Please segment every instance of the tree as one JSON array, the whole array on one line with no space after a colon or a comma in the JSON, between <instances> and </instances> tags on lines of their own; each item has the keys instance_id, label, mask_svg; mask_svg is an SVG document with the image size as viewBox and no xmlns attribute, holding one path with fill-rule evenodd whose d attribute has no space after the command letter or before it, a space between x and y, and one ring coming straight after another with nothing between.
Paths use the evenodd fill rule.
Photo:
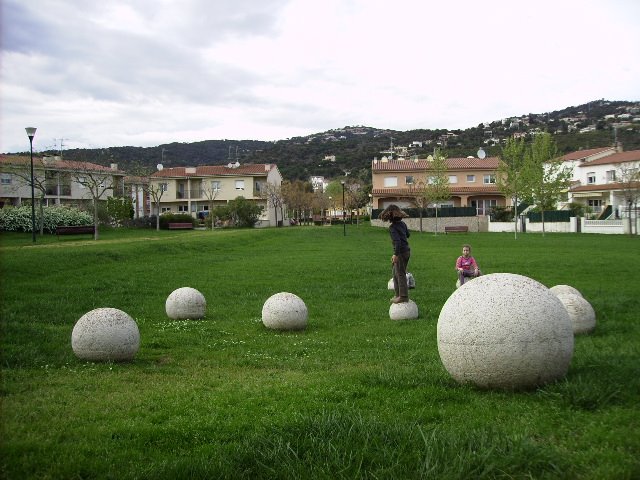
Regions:
<instances>
[{"instance_id":1,"label":"tree","mask_svg":"<svg viewBox=\"0 0 640 480\"><path fill-rule=\"evenodd\" d=\"M278 219L278 208L281 212L281 219L283 220L282 210L284 205L285 199L285 191L286 189L284 185L281 186L270 183L265 183L262 187L260 191L260 197L267 199L267 207L272 206L274 209L276 226L279 226Z\"/></svg>"},{"instance_id":2,"label":"tree","mask_svg":"<svg viewBox=\"0 0 640 480\"><path fill-rule=\"evenodd\" d=\"M435 204L435 230L434 234L437 235L438 219L438 203L448 199L451 197L446 161L446 157L438 148L434 153L433 158L426 172L427 180L424 190L424 195L427 202Z\"/></svg>"},{"instance_id":3,"label":"tree","mask_svg":"<svg viewBox=\"0 0 640 480\"><path fill-rule=\"evenodd\" d=\"M616 171L616 176L619 180L622 197L627 207L628 220L629 224L629 234L633 236L633 225L634 225L632 212L637 211L637 204L640 197L640 169L638 164L634 165L629 163L625 163L620 165ZM636 228L636 234L638 233Z\"/></svg>"},{"instance_id":4,"label":"tree","mask_svg":"<svg viewBox=\"0 0 640 480\"><path fill-rule=\"evenodd\" d=\"M526 147L523 139L517 139L509 138L505 146L502 151L501 161L498 168L497 183L498 188L505 196L513 200L514 210L514 226L515 238L517 238L518 216L517 208L519 199L523 194L526 189L523 173Z\"/></svg>"},{"instance_id":5,"label":"tree","mask_svg":"<svg viewBox=\"0 0 640 480\"><path fill-rule=\"evenodd\" d=\"M359 222L359 210L368 204L369 199L368 195L371 191L358 180L354 178L350 178L345 184L345 203L347 204L347 208L351 211L356 210L356 226Z\"/></svg>"},{"instance_id":6,"label":"tree","mask_svg":"<svg viewBox=\"0 0 640 480\"><path fill-rule=\"evenodd\" d=\"M108 197L106 207L110 220L117 225L120 226L126 221L133 218L133 203L131 197Z\"/></svg>"},{"instance_id":7,"label":"tree","mask_svg":"<svg viewBox=\"0 0 640 480\"><path fill-rule=\"evenodd\" d=\"M156 208L156 230L159 231L160 229L160 205L161 199L163 195L167 188L166 183L161 183L156 185L150 184L146 187L146 192L149 196L152 202Z\"/></svg>"},{"instance_id":8,"label":"tree","mask_svg":"<svg viewBox=\"0 0 640 480\"><path fill-rule=\"evenodd\" d=\"M94 239L98 241L99 235L98 227L99 225L99 212L98 203L109 190L113 191L117 190L113 173L105 170L98 170L95 164L91 164L86 162L77 162L76 166L71 175L75 182L87 189L87 193L91 197L93 204L94 232Z\"/></svg>"},{"instance_id":9,"label":"tree","mask_svg":"<svg viewBox=\"0 0 640 480\"><path fill-rule=\"evenodd\" d=\"M235 199L228 202L228 205L232 219L236 226L241 227L253 227L257 222L263 210L262 206L252 202L240 196Z\"/></svg>"},{"instance_id":10,"label":"tree","mask_svg":"<svg viewBox=\"0 0 640 480\"><path fill-rule=\"evenodd\" d=\"M207 187L205 179L203 180L202 193L208 201L210 220L211 218L211 229L214 230L215 222L212 215L213 215L214 203L215 200L219 194L220 190L219 184L215 181L211 181Z\"/></svg>"},{"instance_id":11,"label":"tree","mask_svg":"<svg viewBox=\"0 0 640 480\"><path fill-rule=\"evenodd\" d=\"M563 167L561 159L556 146L550 134L544 133L535 136L533 143L526 149L523 171L525 189L523 193L523 198L538 206L541 212L542 219L543 235L545 234L544 211L553 209L562 193L568 188L571 177L571 170L567 167Z\"/></svg>"},{"instance_id":12,"label":"tree","mask_svg":"<svg viewBox=\"0 0 640 480\"><path fill-rule=\"evenodd\" d=\"M413 201L414 205L418 208L419 212L419 218L420 232L423 232L423 212L428 206L430 202L429 193L427 189L428 181L420 180L412 187Z\"/></svg>"}]
</instances>

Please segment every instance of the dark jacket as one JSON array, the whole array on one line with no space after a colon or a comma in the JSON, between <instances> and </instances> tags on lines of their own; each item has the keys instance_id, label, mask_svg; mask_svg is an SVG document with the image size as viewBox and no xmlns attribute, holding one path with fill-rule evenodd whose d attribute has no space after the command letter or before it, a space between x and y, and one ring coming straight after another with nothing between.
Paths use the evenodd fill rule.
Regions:
<instances>
[{"instance_id":1,"label":"dark jacket","mask_svg":"<svg viewBox=\"0 0 640 480\"><path fill-rule=\"evenodd\" d=\"M410 233L405 223L399 218L394 218L389 227L389 228L395 256L410 250L408 242L408 238L410 237Z\"/></svg>"}]
</instances>

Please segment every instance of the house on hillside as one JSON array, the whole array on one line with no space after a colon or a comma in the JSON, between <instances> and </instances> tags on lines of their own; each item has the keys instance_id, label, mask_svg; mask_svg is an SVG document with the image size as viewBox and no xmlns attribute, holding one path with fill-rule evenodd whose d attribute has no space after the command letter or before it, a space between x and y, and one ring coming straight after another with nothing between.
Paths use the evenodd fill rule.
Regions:
<instances>
[{"instance_id":1,"label":"house on hillside","mask_svg":"<svg viewBox=\"0 0 640 480\"><path fill-rule=\"evenodd\" d=\"M474 207L479 215L488 215L493 207L510 205L511 201L504 196L499 190L496 183L496 177L499 161L498 157L481 158L450 158L446 160L451 198L438 206L469 207ZM416 190L417 185L428 181L430 161L417 159L411 160L385 160L384 156L382 161L374 160L372 164L372 208L381 209L391 204L395 204L401 207L410 207L415 206Z\"/></svg>"},{"instance_id":2,"label":"house on hillside","mask_svg":"<svg viewBox=\"0 0 640 480\"><path fill-rule=\"evenodd\" d=\"M187 213L194 217L208 215L210 205L216 206L225 204L239 196L264 207L260 222L261 226L276 226L276 214L271 205L267 205L267 184L280 188L282 181L282 176L275 164L252 164L242 165L237 163L224 166L208 166L165 168L150 175L150 188L163 191L160 201L160 212ZM278 211L278 221L282 221L281 215Z\"/></svg>"},{"instance_id":3,"label":"house on hillside","mask_svg":"<svg viewBox=\"0 0 640 480\"><path fill-rule=\"evenodd\" d=\"M67 161L58 156L34 158L34 193L36 198L42 198L44 206L64 205L75 207L85 206L92 201L91 188L91 182L105 194L99 199L104 201L110 196L123 196L125 191L124 181L125 173L118 169L117 164L113 164L109 167L87 162ZM13 155L0 155L0 208L6 205L17 206L31 202L30 169L30 157Z\"/></svg>"},{"instance_id":4,"label":"house on hillside","mask_svg":"<svg viewBox=\"0 0 640 480\"><path fill-rule=\"evenodd\" d=\"M630 191L635 191L636 199L640 188L640 150L624 152L614 147L575 152L562 156L563 162L573 164L573 173L571 186L568 192L568 203L579 203L591 208L594 213L599 214L604 211L608 217L617 218L625 218L630 214L626 198Z\"/></svg>"}]
</instances>

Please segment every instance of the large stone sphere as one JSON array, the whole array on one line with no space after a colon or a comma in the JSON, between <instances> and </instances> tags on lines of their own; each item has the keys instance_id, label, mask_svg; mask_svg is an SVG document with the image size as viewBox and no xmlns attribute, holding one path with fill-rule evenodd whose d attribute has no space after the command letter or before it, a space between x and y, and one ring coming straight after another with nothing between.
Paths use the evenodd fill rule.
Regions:
<instances>
[{"instance_id":1,"label":"large stone sphere","mask_svg":"<svg viewBox=\"0 0 640 480\"><path fill-rule=\"evenodd\" d=\"M532 388L561 378L566 375L572 358L574 342L571 321L562 303L546 286L525 276L507 273L496 273L479 277L455 290L445 303L440 313L437 326L438 351L444 367L454 379L461 383L471 383L483 388L516 389Z\"/></svg>"},{"instance_id":2,"label":"large stone sphere","mask_svg":"<svg viewBox=\"0 0 640 480\"><path fill-rule=\"evenodd\" d=\"M575 288L569 285L556 285L550 288L550 290L556 295L564 294L567 293L582 296L581 292Z\"/></svg>"},{"instance_id":3,"label":"large stone sphere","mask_svg":"<svg viewBox=\"0 0 640 480\"><path fill-rule=\"evenodd\" d=\"M557 295L558 299L562 302L571 320L574 334L582 334L592 332L596 326L596 317L595 312L590 303L585 299L582 296L570 293L562 293Z\"/></svg>"},{"instance_id":4,"label":"large stone sphere","mask_svg":"<svg viewBox=\"0 0 640 480\"><path fill-rule=\"evenodd\" d=\"M306 328L308 313L307 308L304 302L301 298L294 294L286 292L283 292L272 295L264 304L262 310L262 322L266 327L277 330L301 330Z\"/></svg>"},{"instance_id":5,"label":"large stone sphere","mask_svg":"<svg viewBox=\"0 0 640 480\"><path fill-rule=\"evenodd\" d=\"M134 319L124 312L114 308L98 308L87 313L78 320L73 328L71 342L74 354L80 359L94 361L128 361L133 360L139 348L140 338L138 327Z\"/></svg>"},{"instance_id":6,"label":"large stone sphere","mask_svg":"<svg viewBox=\"0 0 640 480\"><path fill-rule=\"evenodd\" d=\"M167 316L173 319L199 319L204 318L206 311L206 301L204 296L196 289L188 287L184 287L174 290L168 297L165 304Z\"/></svg>"},{"instance_id":7,"label":"large stone sphere","mask_svg":"<svg viewBox=\"0 0 640 480\"><path fill-rule=\"evenodd\" d=\"M391 320L404 320L417 319L419 315L418 306L414 301L410 300L407 302L399 303L395 304L391 304L389 311L389 315Z\"/></svg>"}]
</instances>

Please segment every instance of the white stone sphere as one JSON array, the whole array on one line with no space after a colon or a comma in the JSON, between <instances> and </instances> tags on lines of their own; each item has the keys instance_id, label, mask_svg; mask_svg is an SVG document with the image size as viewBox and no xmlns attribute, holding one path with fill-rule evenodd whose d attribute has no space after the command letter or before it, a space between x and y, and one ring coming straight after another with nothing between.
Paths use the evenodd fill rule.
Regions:
<instances>
[{"instance_id":1,"label":"white stone sphere","mask_svg":"<svg viewBox=\"0 0 640 480\"><path fill-rule=\"evenodd\" d=\"M286 292L283 292L272 295L264 304L262 310L262 322L266 327L277 330L301 330L306 328L308 313L307 308L304 302L301 298L294 294Z\"/></svg>"},{"instance_id":2,"label":"white stone sphere","mask_svg":"<svg viewBox=\"0 0 640 480\"><path fill-rule=\"evenodd\" d=\"M566 293L574 294L579 296L582 297L582 295L580 291L573 287L568 285L556 285L550 288L550 290L556 295L558 295Z\"/></svg>"},{"instance_id":3,"label":"white stone sphere","mask_svg":"<svg viewBox=\"0 0 640 480\"><path fill-rule=\"evenodd\" d=\"M444 367L455 380L461 383L471 383L484 388L519 389L535 387L564 377L568 370L573 353L574 340L571 321L562 303L546 286L525 276L507 273L496 273L479 277L455 290L445 303L440 313L437 326L438 351Z\"/></svg>"},{"instance_id":4,"label":"white stone sphere","mask_svg":"<svg viewBox=\"0 0 640 480\"><path fill-rule=\"evenodd\" d=\"M73 328L71 342L74 354L80 359L94 361L128 361L133 360L139 348L140 338L138 327L134 319L121 310L113 308L98 308L87 313L78 320Z\"/></svg>"},{"instance_id":5,"label":"white stone sphere","mask_svg":"<svg viewBox=\"0 0 640 480\"><path fill-rule=\"evenodd\" d=\"M582 296L570 293L562 293L557 295L557 297L563 304L571 320L574 334L582 334L592 332L596 326L596 317L594 309L588 301L582 297Z\"/></svg>"},{"instance_id":6,"label":"white stone sphere","mask_svg":"<svg viewBox=\"0 0 640 480\"><path fill-rule=\"evenodd\" d=\"M183 287L175 290L168 296L165 305L167 315L173 319L199 319L204 318L206 310L206 300L202 293L195 289L190 287Z\"/></svg>"},{"instance_id":7,"label":"white stone sphere","mask_svg":"<svg viewBox=\"0 0 640 480\"><path fill-rule=\"evenodd\" d=\"M410 300L407 302L398 303L394 304L392 303L389 310L389 315L391 320L404 320L417 319L419 314L418 306L414 301Z\"/></svg>"}]
</instances>

